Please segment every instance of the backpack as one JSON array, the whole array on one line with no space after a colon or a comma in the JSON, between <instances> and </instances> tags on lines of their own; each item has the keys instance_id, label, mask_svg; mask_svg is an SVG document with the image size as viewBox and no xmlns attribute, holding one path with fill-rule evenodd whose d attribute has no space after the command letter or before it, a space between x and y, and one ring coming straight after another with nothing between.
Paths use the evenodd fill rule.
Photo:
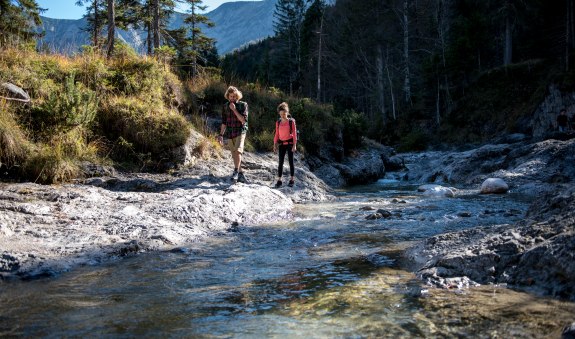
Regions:
<instances>
[{"instance_id":1,"label":"backpack","mask_svg":"<svg viewBox=\"0 0 575 339\"><path fill-rule=\"evenodd\" d=\"M290 144L294 143L293 142L293 132L295 120L291 117L289 118L288 119L289 126L290 132L291 137L292 135L292 139L287 142ZM297 139L299 142L300 138L299 127L296 131ZM279 123L281 122L281 118L279 118L276 122L276 129L279 129Z\"/></svg>"}]
</instances>

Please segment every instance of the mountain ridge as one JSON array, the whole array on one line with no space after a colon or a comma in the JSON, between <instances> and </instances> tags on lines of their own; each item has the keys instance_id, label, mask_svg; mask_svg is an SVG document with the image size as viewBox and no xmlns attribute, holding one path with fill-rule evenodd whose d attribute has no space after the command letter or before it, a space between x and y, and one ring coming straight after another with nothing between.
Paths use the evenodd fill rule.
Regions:
<instances>
[{"instance_id":1,"label":"mountain ridge","mask_svg":"<svg viewBox=\"0 0 575 339\"><path fill-rule=\"evenodd\" d=\"M245 1L225 2L205 15L216 25L211 28L204 28L204 33L208 36L215 39L217 50L220 55L226 54L249 43L263 39L274 34L273 23L273 15L275 8L276 0L264 0L260 1ZM81 46L90 43L89 33L83 29L88 25L85 17L78 19L58 19L42 17L42 23L38 28L38 32L45 32L44 36L40 38L38 44L40 48L54 52L66 54L72 54L79 51ZM146 31L131 29L125 30L117 29L116 37L132 46L136 50L141 53L145 52ZM169 20L168 28L174 29L182 26L184 18L188 14L176 12Z\"/></svg>"}]
</instances>

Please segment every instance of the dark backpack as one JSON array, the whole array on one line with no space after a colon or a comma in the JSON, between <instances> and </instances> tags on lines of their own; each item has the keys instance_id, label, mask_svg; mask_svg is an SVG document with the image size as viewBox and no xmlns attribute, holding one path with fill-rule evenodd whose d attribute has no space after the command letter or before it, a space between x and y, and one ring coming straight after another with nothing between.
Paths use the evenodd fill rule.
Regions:
<instances>
[{"instance_id":1,"label":"dark backpack","mask_svg":"<svg viewBox=\"0 0 575 339\"><path fill-rule=\"evenodd\" d=\"M294 119L290 117L288 120L290 131L290 136L292 136L292 139L287 142L290 144L294 143L293 142L293 132L295 119ZM279 118L276 122L276 129L279 129L279 123L281 122L281 118ZM298 128L296 131L298 142L300 139L300 132ZM285 143L285 140L284 141Z\"/></svg>"}]
</instances>

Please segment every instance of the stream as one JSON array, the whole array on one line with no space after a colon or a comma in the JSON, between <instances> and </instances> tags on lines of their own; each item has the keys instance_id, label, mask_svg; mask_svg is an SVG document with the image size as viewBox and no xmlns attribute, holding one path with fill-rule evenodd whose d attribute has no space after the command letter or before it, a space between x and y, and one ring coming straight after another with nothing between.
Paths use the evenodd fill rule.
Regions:
<instances>
[{"instance_id":1,"label":"stream","mask_svg":"<svg viewBox=\"0 0 575 339\"><path fill-rule=\"evenodd\" d=\"M522 218L529 204L528 199L512 193L504 195L480 195L475 191L460 190L454 199L425 196L414 186L388 180L381 180L375 184L338 192L339 200L332 202L297 205L293 221L261 226L244 225L188 247L160 253L145 253L112 261L102 265L80 267L56 277L26 281L0 282L0 337L188 337L211 338L335 338L399 337L410 338L445 337L509 338L560 338L562 327L575 321L575 304L515 291L501 286L488 285L459 290L444 290L429 287L404 268L399 258L402 250L414 242L436 234L480 226L514 223ZM365 219L378 209L389 210L391 217L372 220Z\"/></svg>"}]
</instances>

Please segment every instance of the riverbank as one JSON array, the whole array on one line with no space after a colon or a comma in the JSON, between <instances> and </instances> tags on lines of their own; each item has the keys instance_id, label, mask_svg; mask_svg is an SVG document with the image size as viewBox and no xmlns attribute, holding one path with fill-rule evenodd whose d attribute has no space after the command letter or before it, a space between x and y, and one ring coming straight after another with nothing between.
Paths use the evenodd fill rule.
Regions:
<instances>
[{"instance_id":1,"label":"riverbank","mask_svg":"<svg viewBox=\"0 0 575 339\"><path fill-rule=\"evenodd\" d=\"M373 163L406 164L386 175L412 183L427 183L478 189L484 179L493 177L502 178L509 184L510 190L536 199L523 221L510 225L493 225L435 236L413 246L404 253L403 263L430 285L449 288L472 284L503 284L545 295L574 300L575 254L575 191L572 186L575 176L575 140L547 140L533 143L519 142L484 146L473 150L458 152L425 152L390 156L371 149L344 164L322 164L318 172L312 172L300 154L296 159L296 186L273 189L276 156L270 153L264 154L246 153L243 164L250 184L231 184L229 180L231 158L227 157L209 159L170 174L117 174L87 179L73 184L45 186L28 183L0 185L0 246L0 274L4 279L49 276L72 269L79 265L88 265L139 252L175 250L223 232L232 232L239 227L248 227L292 218L293 204L334 200L332 188L324 182L344 182L361 176L362 171L369 169L381 170ZM352 164L362 163L364 167L356 168Z\"/></svg>"},{"instance_id":2,"label":"riverbank","mask_svg":"<svg viewBox=\"0 0 575 339\"><path fill-rule=\"evenodd\" d=\"M511 191L531 196L534 200L522 221L511 225L493 225L435 236L419 243L404 253L405 265L416 272L418 276L432 286L451 288L473 284L505 284L513 288L573 301L575 297L575 189L573 185L575 178L575 139L563 141L550 139L541 142L487 145L475 150L460 152L438 152L406 155L412 169L409 174L411 180L480 187L482 181L490 177L503 178L509 185Z\"/></svg>"},{"instance_id":3,"label":"riverbank","mask_svg":"<svg viewBox=\"0 0 575 339\"><path fill-rule=\"evenodd\" d=\"M248 154L243 158L249 184L229 182L231 158L226 157L207 160L196 166L169 174L128 174L116 173L112 176L90 178L73 184L57 185L42 185L31 183L0 183L0 277L26 279L54 275L81 265L97 264L103 261L140 252L174 250L222 232L230 232L239 227L248 227L292 218L293 203L333 199L329 187L308 170L302 161L298 160L297 182L294 188L273 189L273 169L277 165L273 154Z\"/></svg>"}]
</instances>

